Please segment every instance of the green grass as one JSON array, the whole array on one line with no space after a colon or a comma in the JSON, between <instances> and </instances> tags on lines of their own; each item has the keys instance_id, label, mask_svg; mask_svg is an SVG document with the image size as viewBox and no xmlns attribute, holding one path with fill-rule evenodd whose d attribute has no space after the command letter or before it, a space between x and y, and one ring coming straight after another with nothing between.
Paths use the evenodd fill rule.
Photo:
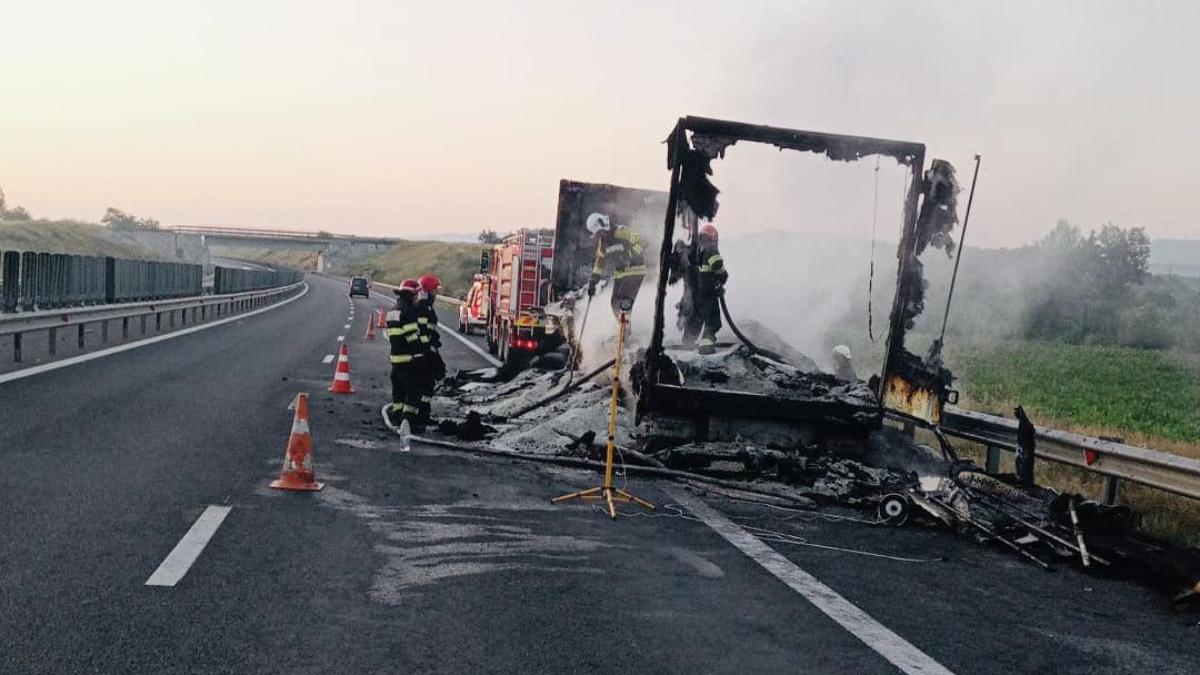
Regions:
<instances>
[{"instance_id":1,"label":"green grass","mask_svg":"<svg viewBox=\"0 0 1200 675\"><path fill-rule=\"evenodd\" d=\"M958 387L973 408L1011 414L1011 405L1020 402L1033 417L1066 422L1076 426L1109 429L1121 435L1130 434L1185 443L1200 443L1200 377L1187 358L1167 352L1114 347L1101 347L1025 341L965 342L960 340L947 345L946 362L959 379Z\"/></svg>"},{"instance_id":2,"label":"green grass","mask_svg":"<svg viewBox=\"0 0 1200 675\"><path fill-rule=\"evenodd\" d=\"M75 221L60 221L32 220L28 221L0 221L0 250L10 250L109 256L137 259L160 259L157 255L147 249L128 241L123 241L109 229L103 226Z\"/></svg>"},{"instance_id":3,"label":"green grass","mask_svg":"<svg viewBox=\"0 0 1200 675\"><path fill-rule=\"evenodd\" d=\"M438 274L443 284L442 295L458 298L465 295L470 286L473 275L478 272L480 252L485 248L480 244L437 242L431 241L413 241L400 244L390 250L372 257L350 269L342 270L348 274L368 274L373 279L387 283L396 284L406 278L416 278L426 273Z\"/></svg>"}]
</instances>

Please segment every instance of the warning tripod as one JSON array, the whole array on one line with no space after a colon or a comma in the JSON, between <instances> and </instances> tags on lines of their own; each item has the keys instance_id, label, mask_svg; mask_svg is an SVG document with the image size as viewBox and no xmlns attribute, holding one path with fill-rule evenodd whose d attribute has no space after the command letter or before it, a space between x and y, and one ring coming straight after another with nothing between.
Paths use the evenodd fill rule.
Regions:
<instances>
[{"instance_id":1,"label":"warning tripod","mask_svg":"<svg viewBox=\"0 0 1200 675\"><path fill-rule=\"evenodd\" d=\"M566 494L552 499L552 504L572 499L579 499L584 501L597 500L605 500L610 517L615 520L617 514L615 502L625 503L634 502L648 509L655 509L654 505L633 495L622 489L613 487L615 437L620 381L620 371L624 339L628 324L628 308L622 308L618 318L617 346L612 379L612 388L606 452L604 483L600 486Z\"/></svg>"}]
</instances>

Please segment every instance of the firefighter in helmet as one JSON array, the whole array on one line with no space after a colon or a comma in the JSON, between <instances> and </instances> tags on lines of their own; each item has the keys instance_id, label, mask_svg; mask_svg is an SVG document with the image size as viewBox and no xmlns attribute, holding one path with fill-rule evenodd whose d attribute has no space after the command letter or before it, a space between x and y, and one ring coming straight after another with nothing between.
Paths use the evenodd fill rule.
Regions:
<instances>
[{"instance_id":1,"label":"firefighter in helmet","mask_svg":"<svg viewBox=\"0 0 1200 675\"><path fill-rule=\"evenodd\" d=\"M438 319L434 305L438 291L441 285L439 277L428 273L418 279L417 310L420 332L419 339L424 355L422 362L418 368L419 388L419 399L417 417L417 424L421 427L431 423L431 404L436 384L446 376L445 362L440 355L441 340L438 328Z\"/></svg>"},{"instance_id":2,"label":"firefighter in helmet","mask_svg":"<svg viewBox=\"0 0 1200 675\"><path fill-rule=\"evenodd\" d=\"M418 281L406 278L394 292L397 298L395 308L386 313L387 334L390 345L392 401L387 413L390 423L399 428L405 420L409 421L410 429L415 425L420 397L417 372L424 354L420 341L420 330L417 307Z\"/></svg>"},{"instance_id":3,"label":"firefighter in helmet","mask_svg":"<svg viewBox=\"0 0 1200 675\"><path fill-rule=\"evenodd\" d=\"M716 227L709 222L698 228L698 239L694 257L686 254L685 266L690 273L685 274L685 292L688 296L682 304L683 341L685 345L696 344L700 354L712 353L715 347L715 336L722 326L721 319L720 299L728 274L718 247L719 234Z\"/></svg>"},{"instance_id":4,"label":"firefighter in helmet","mask_svg":"<svg viewBox=\"0 0 1200 675\"><path fill-rule=\"evenodd\" d=\"M598 244L592 273L588 286L588 297L594 296L598 282L611 272L613 283L611 305L614 316L619 316L624 299L628 301L628 306L632 307L646 273L646 264L642 239L633 229L623 225L612 226L609 216L601 213L593 213L586 219L586 228Z\"/></svg>"}]
</instances>

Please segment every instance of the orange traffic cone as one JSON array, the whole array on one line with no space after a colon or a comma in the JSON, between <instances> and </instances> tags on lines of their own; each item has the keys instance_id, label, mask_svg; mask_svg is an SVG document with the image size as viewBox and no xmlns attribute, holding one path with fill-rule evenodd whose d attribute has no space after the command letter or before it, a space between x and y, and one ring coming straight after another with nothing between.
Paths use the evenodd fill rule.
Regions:
<instances>
[{"instance_id":1,"label":"orange traffic cone","mask_svg":"<svg viewBox=\"0 0 1200 675\"><path fill-rule=\"evenodd\" d=\"M368 322L368 328L365 336L365 340L372 341L376 339L376 327L375 318L376 312L373 310L371 319Z\"/></svg>"},{"instance_id":2,"label":"orange traffic cone","mask_svg":"<svg viewBox=\"0 0 1200 675\"><path fill-rule=\"evenodd\" d=\"M342 394L350 394L355 393L351 385L350 376L350 368L348 352L348 346L343 343L340 350L336 369L333 380L328 390L333 393Z\"/></svg>"},{"instance_id":3,"label":"orange traffic cone","mask_svg":"<svg viewBox=\"0 0 1200 675\"><path fill-rule=\"evenodd\" d=\"M386 312L382 307L379 311L379 315L377 327L380 329L386 329L387 325L386 320Z\"/></svg>"},{"instance_id":4,"label":"orange traffic cone","mask_svg":"<svg viewBox=\"0 0 1200 675\"><path fill-rule=\"evenodd\" d=\"M303 491L316 491L323 489L323 484L315 481L315 472L311 463L312 443L309 422L308 395L300 392L296 399L294 420L285 455L280 477L269 485L277 489Z\"/></svg>"}]
</instances>

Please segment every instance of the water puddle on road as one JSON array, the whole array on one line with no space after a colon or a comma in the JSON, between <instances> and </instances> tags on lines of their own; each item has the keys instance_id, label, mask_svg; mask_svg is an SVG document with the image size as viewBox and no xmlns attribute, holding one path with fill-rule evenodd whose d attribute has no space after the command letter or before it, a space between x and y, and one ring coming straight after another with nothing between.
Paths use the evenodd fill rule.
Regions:
<instances>
[{"instance_id":1,"label":"water puddle on road","mask_svg":"<svg viewBox=\"0 0 1200 675\"><path fill-rule=\"evenodd\" d=\"M597 574L602 570L588 565L590 554L602 549L623 547L595 538L538 532L551 526L533 513L551 510L551 505L534 501L492 500L478 498L447 504L431 504L408 506L378 506L349 491L328 485L318 494L323 504L361 519L368 528L383 540L373 547L386 558L385 564L374 573L369 594L373 601L399 605L404 593L449 579L511 571L546 573Z\"/></svg>"}]
</instances>

